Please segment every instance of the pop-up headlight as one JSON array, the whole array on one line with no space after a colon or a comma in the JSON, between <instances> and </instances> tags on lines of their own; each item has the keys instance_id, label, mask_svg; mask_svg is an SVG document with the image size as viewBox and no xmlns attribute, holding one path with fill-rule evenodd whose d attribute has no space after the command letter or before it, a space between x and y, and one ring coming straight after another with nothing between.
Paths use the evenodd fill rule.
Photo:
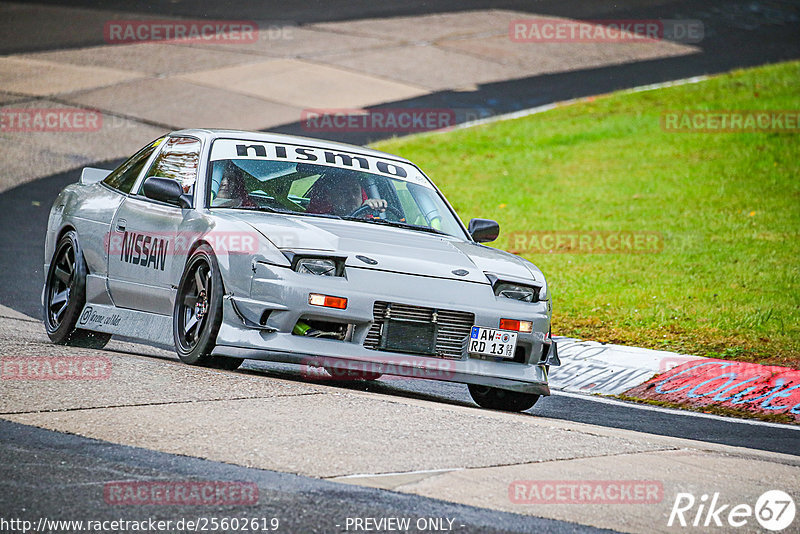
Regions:
<instances>
[{"instance_id":1,"label":"pop-up headlight","mask_svg":"<svg viewBox=\"0 0 800 534\"><path fill-rule=\"evenodd\" d=\"M324 276L336 276L337 270L337 265L335 260L318 258L301 258L296 261L294 269L300 273Z\"/></svg>"},{"instance_id":2,"label":"pop-up headlight","mask_svg":"<svg viewBox=\"0 0 800 534\"><path fill-rule=\"evenodd\" d=\"M495 295L498 296L525 302L538 302L539 298L539 288L531 287L517 284L502 282L496 282L494 289Z\"/></svg>"}]
</instances>

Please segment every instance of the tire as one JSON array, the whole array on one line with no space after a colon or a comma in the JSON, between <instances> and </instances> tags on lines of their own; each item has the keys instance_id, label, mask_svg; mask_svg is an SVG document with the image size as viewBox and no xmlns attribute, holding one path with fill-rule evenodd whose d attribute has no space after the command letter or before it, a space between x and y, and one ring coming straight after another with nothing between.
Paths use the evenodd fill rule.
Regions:
<instances>
[{"instance_id":1,"label":"tire","mask_svg":"<svg viewBox=\"0 0 800 534\"><path fill-rule=\"evenodd\" d=\"M469 384L469 391L472 398L480 407L490 409L514 412L521 412L532 408L538 400L541 395L511 391L493 387Z\"/></svg>"},{"instance_id":2,"label":"tire","mask_svg":"<svg viewBox=\"0 0 800 534\"><path fill-rule=\"evenodd\" d=\"M180 359L187 364L231 370L237 369L244 359L213 356L211 354L215 346L216 339L222 320L222 302L224 291L219 267L212 249L204 244L197 248L188 260L178 288L173 315L173 334L176 351Z\"/></svg>"},{"instance_id":3,"label":"tire","mask_svg":"<svg viewBox=\"0 0 800 534\"><path fill-rule=\"evenodd\" d=\"M111 338L111 334L95 332L77 328L77 324L86 299L86 265L78 239L77 233L73 230L64 234L57 244L52 258L45 283L43 313L44 322L47 334L51 341L57 344L87 348L102 349Z\"/></svg>"}]
</instances>

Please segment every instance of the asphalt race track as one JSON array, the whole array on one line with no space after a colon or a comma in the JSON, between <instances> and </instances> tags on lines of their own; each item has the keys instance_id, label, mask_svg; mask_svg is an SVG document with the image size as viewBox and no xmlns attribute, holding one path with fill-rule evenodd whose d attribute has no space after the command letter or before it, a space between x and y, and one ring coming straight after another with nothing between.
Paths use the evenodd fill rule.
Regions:
<instances>
[{"instance_id":1,"label":"asphalt race track","mask_svg":"<svg viewBox=\"0 0 800 534\"><path fill-rule=\"evenodd\" d=\"M345 523L347 517L381 516L394 517L407 515L411 509L417 517L456 518L461 532L551 532L559 534L578 532L610 532L547 519L525 518L518 515L464 506L431 499L287 474L253 469L200 459L172 455L125 446L110 446L106 443L76 436L64 435L0 420L0 454L3 490L0 503L5 515L24 517L45 517L57 510L59 516L102 520L142 520L146 516L135 507L107 507L99 514L96 506L87 510L86 503L97 501L105 483L128 478L238 481L247 480L258 485L259 506L231 505L204 508L202 515L210 517L278 518L282 532L323 532ZM175 505L146 515L156 520L177 520L198 517L197 507ZM37 495L35 502L30 500L32 489ZM36 461L19 461L20 455ZM19 505L26 502L24 511Z\"/></svg>"},{"instance_id":2,"label":"asphalt race track","mask_svg":"<svg viewBox=\"0 0 800 534\"><path fill-rule=\"evenodd\" d=\"M0 420L0 508L3 516L38 518L58 510L61 517L104 519L155 517L172 520L197 515L279 517L282 532L342 532L346 517L457 517L458 532L595 532L600 530L566 521L518 515L494 509L447 502L426 496L340 483L309 476L291 474L124 445ZM627 0L613 14L619 19L684 17L704 20L709 31L697 54L487 83L472 91L438 91L424 96L380 105L386 106L473 108L486 117L572 98L800 57L800 35L795 27L764 24L745 31L754 3L693 1L665 2ZM800 430L771 424L701 416L685 412L648 409L622 402L604 403L587 396L554 394L520 417L542 422L574 423L680 439L731 447L800 457ZM534 12L556 16L591 18L594 12L583 14L581 1L491 2L482 0L429 2L417 7L407 2L310 2L289 6L240 0L225 3L204 1L193 3L155 1L138 4L139 11L153 17L229 18L233 10L237 18L295 22L324 22L492 8ZM44 239L49 209L60 188L79 179L80 168L21 184L0 194L0 270L5 280L0 286L0 305L39 319ZM120 479L199 480L249 480L259 485L259 505L206 507L200 515L195 508L178 506L155 508L144 513L137 507L97 507L105 483ZM376 382L326 382L325 387L368 399L373 394L414 404L430 402L457 411L474 407L464 385L437 382L382 379ZM55 36L50 40L26 40L23 28L0 38L0 54L63 49L103 44L96 34ZM235 380L283 381L313 387L293 366L249 361L239 371L223 374ZM126 347L114 349L123 356L129 351L132 366L168 365L165 355ZM72 1L68 6L124 11L126 2ZM326 135L345 142L364 144L379 138L379 134ZM712 23L723 12L743 20L741 27ZM308 135L297 123L287 123L271 130ZM31 322L3 320L4 328L35 328ZM120 160L94 162L92 166L114 168ZM39 338L30 337L31 347L47 347ZM30 168L35 168L39 154L30 154Z\"/></svg>"}]
</instances>

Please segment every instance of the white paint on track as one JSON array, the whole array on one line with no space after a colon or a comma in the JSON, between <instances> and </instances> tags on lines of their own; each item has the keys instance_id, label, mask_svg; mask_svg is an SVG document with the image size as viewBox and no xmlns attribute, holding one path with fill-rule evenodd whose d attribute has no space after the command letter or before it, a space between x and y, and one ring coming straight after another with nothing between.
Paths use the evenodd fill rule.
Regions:
<instances>
[{"instance_id":1,"label":"white paint on track","mask_svg":"<svg viewBox=\"0 0 800 534\"><path fill-rule=\"evenodd\" d=\"M521 118L580 103L587 102L614 94L630 94L678 86L698 83L708 80L711 76L703 75L683 79L646 85L602 94L565 100L508 113L500 114L461 123L457 125L435 130L411 134L404 136L399 136L398 139L407 139L447 133L454 131L493 123Z\"/></svg>"},{"instance_id":2,"label":"white paint on track","mask_svg":"<svg viewBox=\"0 0 800 534\"><path fill-rule=\"evenodd\" d=\"M516 119L545 112L562 107L590 101L596 98L607 96L613 93L606 93L594 96L575 98L504 114L497 115L462 123L454 127L435 131L432 133L445 133L449 131L457 130L497 122ZM711 77L703 75L694 77L636 87L629 89L613 92L616 94L630 94L666 88L676 86L698 83L708 79Z\"/></svg>"},{"instance_id":3,"label":"white paint on track","mask_svg":"<svg viewBox=\"0 0 800 534\"><path fill-rule=\"evenodd\" d=\"M341 479L357 478L368 477L372 478L383 477L387 477L405 475L428 474L434 474L465 470L465 468L443 468L439 469L419 470L398 472L376 473L353 474L333 477L330 478Z\"/></svg>"}]
</instances>

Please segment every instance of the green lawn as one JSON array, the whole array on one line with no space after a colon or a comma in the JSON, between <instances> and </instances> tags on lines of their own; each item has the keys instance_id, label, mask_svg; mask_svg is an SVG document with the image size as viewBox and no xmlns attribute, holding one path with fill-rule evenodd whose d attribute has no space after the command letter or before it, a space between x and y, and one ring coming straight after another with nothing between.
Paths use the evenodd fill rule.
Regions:
<instances>
[{"instance_id":1,"label":"green lawn","mask_svg":"<svg viewBox=\"0 0 800 534\"><path fill-rule=\"evenodd\" d=\"M421 166L442 189L465 222L474 216L498 219L502 235L493 246L514 250L511 233L535 231L574 232L612 231L657 232L663 239L663 251L649 254L521 253L543 270L550 283L554 312L552 333L726 358L800 367L800 133L679 133L663 131L660 120L663 111L700 110L800 110L800 61L729 73L703 82L652 91L606 95L528 117L439 134L430 134L377 143L376 147L408 158Z\"/></svg>"}]
</instances>

